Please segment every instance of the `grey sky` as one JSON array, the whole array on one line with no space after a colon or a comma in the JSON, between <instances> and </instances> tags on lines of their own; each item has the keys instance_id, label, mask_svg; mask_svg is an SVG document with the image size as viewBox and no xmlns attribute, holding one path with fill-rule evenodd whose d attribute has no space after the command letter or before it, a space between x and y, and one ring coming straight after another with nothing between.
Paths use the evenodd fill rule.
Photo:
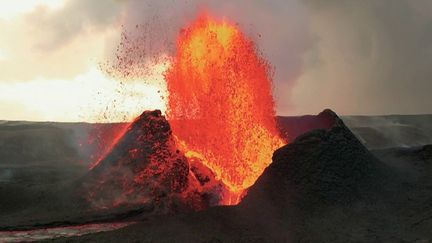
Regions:
<instances>
[{"instance_id":1,"label":"grey sky","mask_svg":"<svg viewBox=\"0 0 432 243\"><path fill-rule=\"evenodd\" d=\"M193 19L201 9L206 9L217 16L223 16L238 23L249 36L254 39L262 52L275 68L274 90L278 114L289 115L316 113L326 108L331 108L341 114L401 114L432 113L432 99L430 94L432 90L432 1L426 0L277 0L223 1L173 0L169 1L147 0L142 1L134 0L69 0L60 9L37 8L11 22L0 20L0 28L11 35L0 36L0 52L3 43L7 44L12 57L5 59L0 57L0 84L9 82L24 83L40 77L71 79L84 72L97 62L113 56L119 41L121 29L133 32L136 25L151 25L149 34L153 43L160 46L156 50L173 51L173 43L180 28Z\"/></svg>"},{"instance_id":2,"label":"grey sky","mask_svg":"<svg viewBox=\"0 0 432 243\"><path fill-rule=\"evenodd\" d=\"M311 20L310 31L315 37L315 43L305 56L303 75L297 82L297 86L294 90L293 100L296 107L304 106L309 110L319 111L323 105L333 108L340 113L349 114L432 113L432 67L432 2L425 0L381 0L345 1L339 0L323 1L307 0L305 5L309 10L309 15ZM304 95L309 90L310 95Z\"/></svg>"},{"instance_id":3,"label":"grey sky","mask_svg":"<svg viewBox=\"0 0 432 243\"><path fill-rule=\"evenodd\" d=\"M239 23L245 31L255 39L260 48L275 67L275 93L279 114L294 114L317 113L327 106L343 114L432 113L432 67L432 2L427 0L361 0L337 0L323 1L317 0L295 1L278 0L264 1L253 0L246 3L242 1L172 1L144 4L140 1L130 2L130 22L134 23L147 20L149 16L157 15L159 20L170 27L163 30L174 33L203 6L218 15L225 16Z\"/></svg>"}]
</instances>

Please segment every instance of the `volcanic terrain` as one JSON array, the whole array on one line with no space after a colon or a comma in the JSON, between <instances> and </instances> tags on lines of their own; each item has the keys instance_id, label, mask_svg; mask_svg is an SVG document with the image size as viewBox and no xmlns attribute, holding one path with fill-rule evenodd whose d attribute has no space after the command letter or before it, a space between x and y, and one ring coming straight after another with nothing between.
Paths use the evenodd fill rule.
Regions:
<instances>
[{"instance_id":1,"label":"volcanic terrain","mask_svg":"<svg viewBox=\"0 0 432 243\"><path fill-rule=\"evenodd\" d=\"M366 145L388 143L388 139L383 139L378 136L366 136L353 127L354 134L331 110L326 110L316 116L277 118L281 131L289 131L293 124L306 124L301 127L296 127L297 133L294 141L276 150L273 156L273 161L237 206L212 206L202 192L193 197L201 206L198 211L192 210L182 198L184 192L190 192L188 173L178 171L176 162L188 166L180 152L172 149L169 128L159 112L145 112L129 128L123 141L92 170L87 171L87 165L76 162L81 155L80 147L72 145L80 129L88 129L89 124L73 124L4 122L1 126L1 142L10 148L1 152L2 166L0 194L1 218L1 227L3 231L43 228L56 226L79 225L91 222L138 222L118 230L81 236L76 238L57 238L56 241L151 242L233 242L399 242L426 242L431 239L432 215L432 186L430 182L432 157L430 145L414 145L410 147L372 148ZM166 160L157 166L175 176L157 178L158 184L170 186L153 190L160 194L150 194L146 185L115 171L144 171L150 165L122 159L124 151L134 151L137 137L151 134L166 142L154 144L155 140L147 139L138 143L140 148L148 148L138 155L140 160L150 162L151 154L163 148L164 154L169 153L175 154L175 160ZM426 123L430 116L400 117L405 127L417 127L418 122ZM104 199L98 203L87 198L92 186L97 186L96 192ZM112 198L106 197L107 191L116 192L119 197ZM69 158L51 157L52 153L67 154ZM133 194L123 194L123 184L127 189L134 188ZM25 153L11 153L11 149L22 151L34 151ZM125 198L119 204L114 198ZM352 124L352 117L347 117L348 124ZM368 127L367 121L363 121L362 127ZM406 139L402 134L398 142ZM180 188L172 185L183 184Z\"/></svg>"}]
</instances>

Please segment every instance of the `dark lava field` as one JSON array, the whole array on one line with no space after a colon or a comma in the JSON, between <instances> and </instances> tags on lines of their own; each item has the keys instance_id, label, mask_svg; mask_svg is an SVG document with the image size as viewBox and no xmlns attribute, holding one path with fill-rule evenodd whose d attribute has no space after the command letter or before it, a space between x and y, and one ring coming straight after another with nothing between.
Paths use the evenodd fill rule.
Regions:
<instances>
[{"instance_id":1,"label":"dark lava field","mask_svg":"<svg viewBox=\"0 0 432 243\"><path fill-rule=\"evenodd\" d=\"M124 200L132 203L113 207L105 206L113 203L107 195L117 195L118 186L115 178L124 174L119 169L131 163L122 157L122 148L134 149L125 143L112 153L97 170L89 172L90 154L95 148L79 144L96 125L81 123L56 123L0 121L0 242L17 241L92 242L432 242L432 121L432 115L382 116L348 116L339 118L332 110L326 110L317 115L277 118L280 130L290 143L274 151L272 164L266 169L237 206L217 206L207 207L211 198L206 201L200 200L179 204L172 193L183 192L187 187L180 178L182 158L163 162L170 175L177 175L174 179L170 177L157 177L157 185L177 185L159 189L163 191L156 201L143 202L138 194L128 195ZM144 113L142 119L154 119L148 131L156 131L152 136L165 141L162 146L170 143L165 122L157 113ZM97 202L98 208L88 201L88 192L94 192L107 200ZM139 188L125 177L122 181L138 191L149 194L151 186ZM146 140L135 146L152 148L154 140ZM96 186L91 181L102 175L108 179ZM128 134L134 136L148 135L145 130ZM103 168L116 168L118 173L108 172ZM199 211L190 210L197 205L201 206Z\"/></svg>"}]
</instances>

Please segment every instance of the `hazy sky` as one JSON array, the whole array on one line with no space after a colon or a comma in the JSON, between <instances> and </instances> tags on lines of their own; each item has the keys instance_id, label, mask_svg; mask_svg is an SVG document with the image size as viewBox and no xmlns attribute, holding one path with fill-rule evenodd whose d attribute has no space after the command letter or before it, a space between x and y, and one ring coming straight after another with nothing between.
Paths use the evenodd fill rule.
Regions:
<instances>
[{"instance_id":1,"label":"hazy sky","mask_svg":"<svg viewBox=\"0 0 432 243\"><path fill-rule=\"evenodd\" d=\"M160 1L154 0L134 1L128 0L48 0L0 1L0 120L108 121L129 119L146 109L156 108L164 109L164 102L156 91L164 88L142 80L161 80L166 65L150 59L145 63L156 71L147 77L122 83L100 71L99 64L112 58L119 43L122 31L133 32L136 25L147 25L147 32L137 34L153 36L146 40L162 46L158 50L162 56L173 51L169 42L174 41L180 28L195 18L199 10L206 9L212 14L234 20L252 38L275 68L274 92L277 106L277 113L283 115L313 114L330 107L340 114L401 114L432 113L432 0L367 0L357 1L329 0L213 1L181 0Z\"/></svg>"}]
</instances>

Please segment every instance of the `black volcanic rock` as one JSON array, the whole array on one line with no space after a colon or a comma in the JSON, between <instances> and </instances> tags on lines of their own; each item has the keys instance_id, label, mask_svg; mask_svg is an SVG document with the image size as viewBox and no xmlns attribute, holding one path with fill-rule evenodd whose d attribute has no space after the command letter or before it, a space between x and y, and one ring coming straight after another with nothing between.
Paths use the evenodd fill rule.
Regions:
<instances>
[{"instance_id":1,"label":"black volcanic rock","mask_svg":"<svg viewBox=\"0 0 432 243\"><path fill-rule=\"evenodd\" d=\"M146 111L132 122L124 134L105 157L85 176L82 183L86 192L88 192L87 199L96 206L106 208L128 205L146 205L151 209L164 213L168 213L189 207L194 209L206 207L203 197L195 188L198 183L190 176L189 163L186 158L177 148L171 132L170 126L159 110L155 111Z\"/></svg>"},{"instance_id":2,"label":"black volcanic rock","mask_svg":"<svg viewBox=\"0 0 432 243\"><path fill-rule=\"evenodd\" d=\"M432 161L432 145L427 145L423 146L420 152L421 156L424 160L427 160Z\"/></svg>"},{"instance_id":3,"label":"black volcanic rock","mask_svg":"<svg viewBox=\"0 0 432 243\"><path fill-rule=\"evenodd\" d=\"M375 189L386 176L384 172L383 164L369 152L345 125L341 119L331 110L326 110L319 114L328 121L333 120L333 124L327 129L317 129L300 136L294 142L275 151L272 163L249 191L243 203L245 204L257 197L266 197L277 203L282 203L295 196L300 204L312 204L317 202L326 203L348 203L358 199Z\"/></svg>"}]
</instances>

